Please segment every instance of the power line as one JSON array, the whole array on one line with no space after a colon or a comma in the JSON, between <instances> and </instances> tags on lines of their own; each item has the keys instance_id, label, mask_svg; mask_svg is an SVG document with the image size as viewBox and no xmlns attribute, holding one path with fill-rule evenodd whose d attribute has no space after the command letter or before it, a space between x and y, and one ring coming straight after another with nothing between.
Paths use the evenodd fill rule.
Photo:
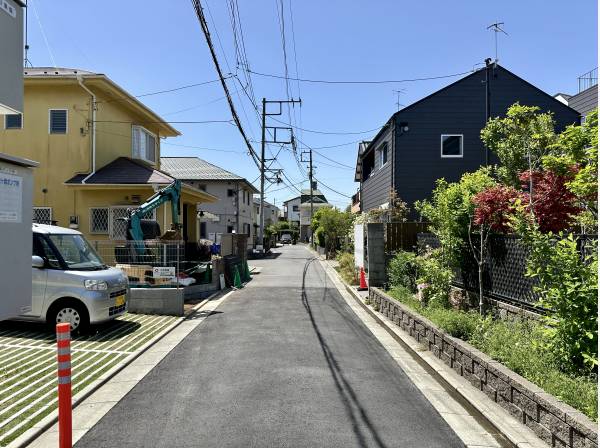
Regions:
<instances>
[{"instance_id":1,"label":"power line","mask_svg":"<svg viewBox=\"0 0 600 448\"><path fill-rule=\"evenodd\" d=\"M234 104L220 67L212 41L206 20L199 0L191 0L193 6L205 37L208 46L216 69L218 73L224 91L235 123L246 144L255 164L260 168L260 162L256 153L251 145L238 117Z\"/></svg>"},{"instance_id":2,"label":"power line","mask_svg":"<svg viewBox=\"0 0 600 448\"><path fill-rule=\"evenodd\" d=\"M381 130L382 125L375 128L363 131L353 132L346 131L342 132L332 132L302 128L293 125L277 119L273 117L273 120L299 130L306 132L319 134L330 135L356 135L369 133Z\"/></svg>"},{"instance_id":3,"label":"power line","mask_svg":"<svg viewBox=\"0 0 600 448\"><path fill-rule=\"evenodd\" d=\"M318 185L322 185L329 190L341 196L351 199L353 197L348 195L347 195L336 190L332 188L325 184L321 181L315 177L315 179L318 183Z\"/></svg>"},{"instance_id":4,"label":"power line","mask_svg":"<svg viewBox=\"0 0 600 448\"><path fill-rule=\"evenodd\" d=\"M356 168L337 161L333 159L328 157L321 153L313 149L313 152L322 157L341 166L342 167L347 168L353 170Z\"/></svg>"},{"instance_id":5,"label":"power line","mask_svg":"<svg viewBox=\"0 0 600 448\"><path fill-rule=\"evenodd\" d=\"M286 79L300 82L309 83L334 84L388 84L423 81L442 79L456 77L472 73L472 70L463 72L445 75L426 77L410 78L395 80L351 80L333 80L311 79L270 74L258 72L248 69L250 73L260 76L281 79Z\"/></svg>"}]
</instances>

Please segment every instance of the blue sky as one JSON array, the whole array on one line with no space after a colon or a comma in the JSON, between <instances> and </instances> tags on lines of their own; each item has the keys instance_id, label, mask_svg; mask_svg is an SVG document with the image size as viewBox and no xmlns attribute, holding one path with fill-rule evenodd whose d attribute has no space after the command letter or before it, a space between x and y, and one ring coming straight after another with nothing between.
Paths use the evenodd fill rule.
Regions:
<instances>
[{"instance_id":1,"label":"blue sky","mask_svg":"<svg viewBox=\"0 0 600 448\"><path fill-rule=\"evenodd\" d=\"M282 3L289 75L303 78L335 80L374 80L440 76L468 71L487 57L494 57L494 37L486 25L501 20L509 36L499 35L499 60L505 67L549 93L576 93L578 76L597 66L597 2L586 0L575 3L560 0L494 1L396 1L237 0L248 63L252 71L281 75L285 73L279 12ZM34 66L74 67L104 73L134 95L212 80L218 78L190 1L143 0L117 1L29 0L29 58ZM375 132L358 133L380 127L396 109L397 90L401 88L400 102L406 106L458 78L380 85L330 85L289 82L292 97L302 97L302 107L290 115L295 125L308 131L295 131L300 140L311 147L342 146L318 149L314 157L316 178L347 196L356 192L352 168L355 163L358 140L371 138ZM226 123L173 125L184 135L163 142L163 156L198 156L253 181L259 176L235 127ZM219 82L170 93L145 97L143 101L167 121L227 120L231 117ZM244 79L244 70L236 61L235 43L226 0L202 0L222 69ZM232 78L227 81L243 124L252 140L260 140L260 122L239 83ZM289 148L271 144L268 153L279 154L273 168L284 168L288 183L309 186ZM251 75L255 98L285 99L287 88L284 80ZM281 184L270 186L266 198L279 204L298 192ZM342 207L350 202L346 197L319 186L332 203ZM289 122L288 111L279 119ZM307 130L338 133L325 135Z\"/></svg>"}]
</instances>

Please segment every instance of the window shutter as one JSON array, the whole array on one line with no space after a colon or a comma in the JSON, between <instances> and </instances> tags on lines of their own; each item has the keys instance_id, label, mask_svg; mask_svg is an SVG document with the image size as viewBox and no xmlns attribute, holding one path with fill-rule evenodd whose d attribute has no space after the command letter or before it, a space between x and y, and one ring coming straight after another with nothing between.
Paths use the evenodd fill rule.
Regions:
<instances>
[{"instance_id":1,"label":"window shutter","mask_svg":"<svg viewBox=\"0 0 600 448\"><path fill-rule=\"evenodd\" d=\"M135 158L140 158L141 140L141 129L137 127L133 126L135 127L132 127L132 157Z\"/></svg>"},{"instance_id":2,"label":"window shutter","mask_svg":"<svg viewBox=\"0 0 600 448\"><path fill-rule=\"evenodd\" d=\"M67 130L67 110L61 109L50 110L50 134L66 134Z\"/></svg>"}]
</instances>

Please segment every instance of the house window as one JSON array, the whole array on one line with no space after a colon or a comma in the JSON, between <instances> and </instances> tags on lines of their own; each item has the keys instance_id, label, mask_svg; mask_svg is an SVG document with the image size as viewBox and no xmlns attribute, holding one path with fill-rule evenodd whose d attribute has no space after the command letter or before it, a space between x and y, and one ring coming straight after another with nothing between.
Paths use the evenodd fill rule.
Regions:
<instances>
[{"instance_id":1,"label":"house window","mask_svg":"<svg viewBox=\"0 0 600 448\"><path fill-rule=\"evenodd\" d=\"M233 197L235 194L235 190L233 189L228 189L227 192L227 196L229 197Z\"/></svg>"},{"instance_id":2,"label":"house window","mask_svg":"<svg viewBox=\"0 0 600 448\"><path fill-rule=\"evenodd\" d=\"M463 134L441 134L441 158L458 158L463 157Z\"/></svg>"},{"instance_id":3,"label":"house window","mask_svg":"<svg viewBox=\"0 0 600 448\"><path fill-rule=\"evenodd\" d=\"M379 147L377 151L379 156L380 168L384 166L387 162L388 154L388 145L389 144L385 143Z\"/></svg>"},{"instance_id":4,"label":"house window","mask_svg":"<svg viewBox=\"0 0 600 448\"><path fill-rule=\"evenodd\" d=\"M243 226L244 230L244 234L248 236L250 236L250 224L246 223L244 223Z\"/></svg>"},{"instance_id":5,"label":"house window","mask_svg":"<svg viewBox=\"0 0 600 448\"><path fill-rule=\"evenodd\" d=\"M103 207L101 208L90 208L90 233L95 234L109 234L109 207Z\"/></svg>"},{"instance_id":6,"label":"house window","mask_svg":"<svg viewBox=\"0 0 600 448\"><path fill-rule=\"evenodd\" d=\"M292 209L294 213L295 212L299 212L299 206L297 205L293 205Z\"/></svg>"},{"instance_id":7,"label":"house window","mask_svg":"<svg viewBox=\"0 0 600 448\"><path fill-rule=\"evenodd\" d=\"M228 225L227 228L227 233L233 233L234 227L230 225Z\"/></svg>"},{"instance_id":8,"label":"house window","mask_svg":"<svg viewBox=\"0 0 600 448\"><path fill-rule=\"evenodd\" d=\"M114 240L127 240L127 223L125 219L128 215L127 209L133 207L119 206L117 207L110 207L109 212L109 230L110 238ZM156 219L156 210L153 210L145 214L141 219Z\"/></svg>"},{"instance_id":9,"label":"house window","mask_svg":"<svg viewBox=\"0 0 600 448\"><path fill-rule=\"evenodd\" d=\"M49 109L49 134L66 134L68 130L68 111L65 109Z\"/></svg>"},{"instance_id":10,"label":"house window","mask_svg":"<svg viewBox=\"0 0 600 448\"><path fill-rule=\"evenodd\" d=\"M35 223L52 225L52 207L33 207L32 221Z\"/></svg>"},{"instance_id":11,"label":"house window","mask_svg":"<svg viewBox=\"0 0 600 448\"><path fill-rule=\"evenodd\" d=\"M251 195L250 191L247 191L247 197L246 201L247 205L250 205L250 201Z\"/></svg>"},{"instance_id":12,"label":"house window","mask_svg":"<svg viewBox=\"0 0 600 448\"><path fill-rule=\"evenodd\" d=\"M5 129L22 129L22 114L8 114L6 115L5 116Z\"/></svg>"},{"instance_id":13,"label":"house window","mask_svg":"<svg viewBox=\"0 0 600 448\"><path fill-rule=\"evenodd\" d=\"M155 165L156 161L156 136L144 128L143 127L134 125L132 128L132 157L138 159L144 160Z\"/></svg>"}]
</instances>

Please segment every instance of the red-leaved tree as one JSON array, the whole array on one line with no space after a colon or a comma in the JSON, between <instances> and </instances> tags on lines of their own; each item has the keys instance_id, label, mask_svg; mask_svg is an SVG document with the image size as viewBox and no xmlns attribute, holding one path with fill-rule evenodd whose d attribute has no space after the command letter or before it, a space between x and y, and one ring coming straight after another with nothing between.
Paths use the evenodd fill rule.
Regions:
<instances>
[{"instance_id":1,"label":"red-leaved tree","mask_svg":"<svg viewBox=\"0 0 600 448\"><path fill-rule=\"evenodd\" d=\"M571 180L576 170L575 166L570 172L564 175L547 170L539 171L523 171L519 177L525 190L529 190L531 183L532 192L523 193L523 203L535 218L542 232L557 232L569 228L573 223L573 217L583 211L577 204L577 198L567 187L567 183Z\"/></svg>"},{"instance_id":2,"label":"red-leaved tree","mask_svg":"<svg viewBox=\"0 0 600 448\"><path fill-rule=\"evenodd\" d=\"M476 207L474 212L473 221L474 225L479 226L488 226L492 231L500 233L505 233L509 231L510 216L514 214L514 206L516 199L524 195L511 186L497 185L481 192L474 196L472 200Z\"/></svg>"}]
</instances>

